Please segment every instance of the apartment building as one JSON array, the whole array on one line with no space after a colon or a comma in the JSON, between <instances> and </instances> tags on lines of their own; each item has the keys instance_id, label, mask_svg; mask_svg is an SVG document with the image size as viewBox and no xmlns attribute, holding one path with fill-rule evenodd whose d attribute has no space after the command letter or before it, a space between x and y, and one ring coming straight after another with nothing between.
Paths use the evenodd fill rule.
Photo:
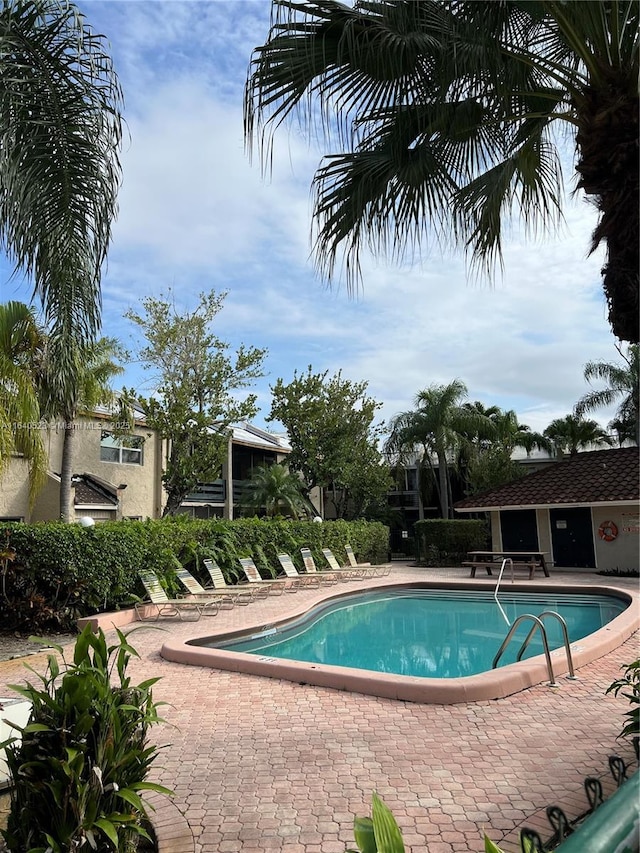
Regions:
<instances>
[{"instance_id":1,"label":"apartment building","mask_svg":"<svg viewBox=\"0 0 640 853\"><path fill-rule=\"evenodd\" d=\"M87 517L96 522L127 519L136 520L161 517L166 500L162 482L162 474L166 456L166 444L145 423L143 413L137 412L133 434L122 437L115 434L110 413L98 411L89 416L80 416L73 426L74 436L71 519L77 521ZM291 450L284 436L270 433L248 423L230 427L227 456L218 479L202 484L186 498L179 511L195 518L233 518L238 510L244 485L255 467L284 461ZM60 473L66 424L53 423L43 426L45 445L50 460L47 481L30 509L28 495L28 464L18 456L12 459L0 483L0 521L46 521L60 518Z\"/></svg>"}]
</instances>

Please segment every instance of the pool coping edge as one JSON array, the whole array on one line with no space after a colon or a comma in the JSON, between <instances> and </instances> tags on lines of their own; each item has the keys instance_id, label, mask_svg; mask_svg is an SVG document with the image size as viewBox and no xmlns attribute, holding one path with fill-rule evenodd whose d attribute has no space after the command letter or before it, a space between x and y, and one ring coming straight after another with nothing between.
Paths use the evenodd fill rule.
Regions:
<instances>
[{"instance_id":1,"label":"pool coping edge","mask_svg":"<svg viewBox=\"0 0 640 853\"><path fill-rule=\"evenodd\" d=\"M427 704L453 704L500 699L549 680L544 654L476 675L450 679L418 677L369 672L361 669L278 659L193 645L196 636L190 640L167 640L159 653L167 660L184 664L273 678L392 699ZM629 601L629 606L609 623L586 637L570 644L574 666L577 670L617 648L640 628L639 595L633 591L601 585L587 587L568 584L553 587L535 582L518 583L518 590L533 592L606 595ZM367 592L396 588L491 590L495 585L490 582L451 581L384 582L366 587ZM337 591L321 594L273 623L279 625L301 616L320 604L345 595ZM556 680L570 672L565 652L563 647L550 653ZM206 636L213 641L231 638L235 635L262 631L266 627L258 623L236 631L215 632Z\"/></svg>"}]
</instances>

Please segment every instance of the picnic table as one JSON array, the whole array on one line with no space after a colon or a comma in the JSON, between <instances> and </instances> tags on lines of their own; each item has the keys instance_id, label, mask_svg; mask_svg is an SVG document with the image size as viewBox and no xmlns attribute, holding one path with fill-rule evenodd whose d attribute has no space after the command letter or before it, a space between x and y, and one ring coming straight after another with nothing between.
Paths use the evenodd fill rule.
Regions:
<instances>
[{"instance_id":1,"label":"picnic table","mask_svg":"<svg viewBox=\"0 0 640 853\"><path fill-rule=\"evenodd\" d=\"M471 569L470 577L475 578L477 569L486 569L487 575L492 576L494 567L499 570L504 559L511 559L513 568L526 568L529 572L529 580L533 579L536 570L541 569L546 577L550 576L546 558L549 553L540 551L497 551L476 550L467 552L468 560L463 561L462 565Z\"/></svg>"}]
</instances>

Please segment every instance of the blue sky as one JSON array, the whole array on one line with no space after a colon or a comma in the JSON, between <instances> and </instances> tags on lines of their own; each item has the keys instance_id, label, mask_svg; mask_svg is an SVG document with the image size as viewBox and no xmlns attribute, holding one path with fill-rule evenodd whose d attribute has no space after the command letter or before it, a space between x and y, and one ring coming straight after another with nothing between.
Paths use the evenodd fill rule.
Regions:
<instances>
[{"instance_id":1,"label":"blue sky","mask_svg":"<svg viewBox=\"0 0 640 853\"><path fill-rule=\"evenodd\" d=\"M310 182L320 155L294 127L277 132L272 175L264 179L258 161L250 162L243 141L242 94L252 48L266 40L270 15L269 0L82 0L79 4L96 31L106 34L124 92L128 135L122 157L124 173L114 237L103 282L103 333L118 337L129 350L136 350L135 327L122 316L128 308L140 309L140 298L172 289L178 307L193 308L200 290L229 291L214 331L234 348L243 343L268 349L265 378L256 384L260 412L254 422L262 427L270 406L270 385L312 365L315 372L341 370L344 378L368 382L368 393L383 404L381 419L412 407L415 393L431 384L461 379L468 387L470 399L516 411L520 420L537 430L570 412L576 400L588 390L582 371L588 360L618 361L601 288L602 253L586 258L596 213L581 197L568 202L562 234L526 244L516 227L505 246L505 272L492 286L468 278L462 258L425 253L421 264L400 267L363 257L363 289L354 300L339 284L330 290L315 277L310 256ZM29 299L30 283L10 280L5 267L0 268L0 298ZM122 383L148 394L153 384L136 363L129 365ZM594 416L605 425L613 412L603 411ZM565 174L570 191L571 152Z\"/></svg>"}]
</instances>

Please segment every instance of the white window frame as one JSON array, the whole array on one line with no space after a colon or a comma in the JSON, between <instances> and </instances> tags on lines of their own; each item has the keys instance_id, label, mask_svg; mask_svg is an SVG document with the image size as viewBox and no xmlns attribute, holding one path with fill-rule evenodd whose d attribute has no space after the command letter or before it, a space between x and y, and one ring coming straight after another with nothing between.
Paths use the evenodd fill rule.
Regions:
<instances>
[{"instance_id":1,"label":"white window frame","mask_svg":"<svg viewBox=\"0 0 640 853\"><path fill-rule=\"evenodd\" d=\"M142 466L144 463L144 456L143 452L144 444L144 439L137 435L114 438L111 432L104 430L101 433L100 450L100 461L113 464L125 464ZM107 450L112 452L117 451L117 458L106 458L103 454L103 450ZM131 445L126 443L131 441ZM137 458L131 458L137 455ZM134 447L134 443L138 445Z\"/></svg>"}]
</instances>

